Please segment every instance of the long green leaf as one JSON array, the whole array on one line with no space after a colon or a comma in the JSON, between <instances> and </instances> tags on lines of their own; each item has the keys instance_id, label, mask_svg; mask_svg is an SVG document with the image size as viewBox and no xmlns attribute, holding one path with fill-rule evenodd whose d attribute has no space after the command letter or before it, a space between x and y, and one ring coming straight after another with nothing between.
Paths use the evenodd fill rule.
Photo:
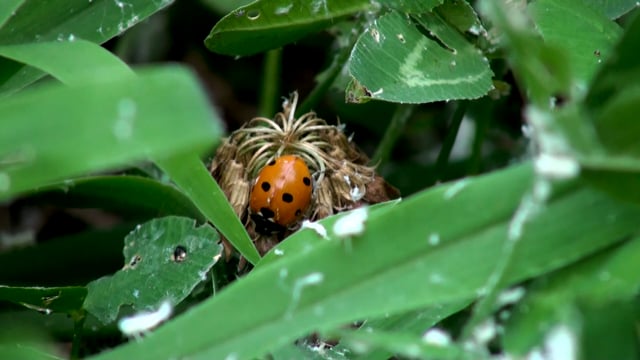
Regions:
<instances>
[{"instance_id":1,"label":"long green leaf","mask_svg":"<svg viewBox=\"0 0 640 360\"><path fill-rule=\"evenodd\" d=\"M131 223L116 226L108 230L91 230L72 235L51 239L36 246L24 247L0 253L0 261L3 265L0 269L0 283L12 285L47 286L76 285L85 284L122 266L122 240L136 225Z\"/></svg>"},{"instance_id":2,"label":"long green leaf","mask_svg":"<svg viewBox=\"0 0 640 360\"><path fill-rule=\"evenodd\" d=\"M63 83L71 85L89 82L101 77L106 78L118 76L134 76L133 71L122 61L102 47L94 43L83 40L47 42L0 46L0 56L8 58L32 66L52 75Z\"/></svg>"},{"instance_id":3,"label":"long green leaf","mask_svg":"<svg viewBox=\"0 0 640 360\"><path fill-rule=\"evenodd\" d=\"M371 8L371 2L363 0L330 0L303 2L284 0L269 1L259 0L232 12L219 21L205 40L205 44L209 50L226 55L249 55L276 48L297 40L309 34L323 29L333 24L341 18Z\"/></svg>"},{"instance_id":4,"label":"long green leaf","mask_svg":"<svg viewBox=\"0 0 640 360\"><path fill-rule=\"evenodd\" d=\"M143 0L72 0L44 2L40 0L26 0L10 17L0 28L0 45L14 45L28 43L58 41L73 39L82 39L97 43L102 43L112 38L171 4L174 0L157 0L153 1ZM11 94L42 77L44 73L37 69L25 66L12 60L0 59L0 96ZM86 64L82 68L92 68Z\"/></svg>"},{"instance_id":5,"label":"long green leaf","mask_svg":"<svg viewBox=\"0 0 640 360\"><path fill-rule=\"evenodd\" d=\"M151 157L160 158L179 151L202 150L213 143L221 134L220 122L212 110L197 81L191 73L180 67L166 67L141 72L138 78L120 78L72 87L52 86L22 93L0 102L0 129L0 199L66 178L125 165Z\"/></svg>"},{"instance_id":6,"label":"long green leaf","mask_svg":"<svg viewBox=\"0 0 640 360\"><path fill-rule=\"evenodd\" d=\"M569 313L575 312L577 303L601 307L616 302L632 300L640 290L640 265L637 260L640 255L640 239L636 237L628 242L534 282L532 288L514 310L512 316L507 323L504 342L507 350L514 354L524 354L542 339L545 333L556 324L563 322ZM615 220L607 216L604 221L610 222ZM613 308L604 313L614 313Z\"/></svg>"},{"instance_id":7,"label":"long green leaf","mask_svg":"<svg viewBox=\"0 0 640 360\"><path fill-rule=\"evenodd\" d=\"M314 236L318 243L295 256L286 257L255 271L227 288L211 300L175 319L141 342L127 345L95 357L102 360L144 356L149 357L233 358L244 359L262 355L314 330L328 330L350 321L471 298L481 293L494 267L492 258L504 245L512 216L532 178L530 166L520 166L508 170L454 184L440 186L410 198L397 205L370 212L366 220L364 233L351 239L351 245L338 239L331 230L331 240L323 240L309 230L295 234L285 241L295 241L304 236ZM573 184L556 195L539 215L525 226L507 283L512 283L556 269L613 243L636 230L640 209L625 206L601 194ZM614 216L615 222L603 227L600 221L604 215ZM321 222L330 230L336 219L347 215L340 215ZM249 311L258 305L260 312Z\"/></svg>"},{"instance_id":8,"label":"long green leaf","mask_svg":"<svg viewBox=\"0 0 640 360\"><path fill-rule=\"evenodd\" d=\"M0 3L0 29L4 24L15 12L22 4L26 2L26 0L5 0Z\"/></svg>"},{"instance_id":9,"label":"long green leaf","mask_svg":"<svg viewBox=\"0 0 640 360\"><path fill-rule=\"evenodd\" d=\"M42 287L16 287L0 285L0 300L12 302L46 314L54 312L63 312L68 313L80 310L83 302L87 294L86 288L77 286L73 287L54 287L50 288Z\"/></svg>"},{"instance_id":10,"label":"long green leaf","mask_svg":"<svg viewBox=\"0 0 640 360\"><path fill-rule=\"evenodd\" d=\"M623 32L618 24L601 14L584 5L584 1L576 0L538 0L529 4L529 9L538 29L547 43L564 48L568 56L568 62L571 67L574 79L583 85L590 82L596 71L609 56L611 52L611 48Z\"/></svg>"},{"instance_id":11,"label":"long green leaf","mask_svg":"<svg viewBox=\"0 0 640 360\"><path fill-rule=\"evenodd\" d=\"M204 166L201 160L192 154L178 155L169 158L156 160L156 162L191 200L198 208L250 263L255 264L260 260L260 256L239 219L233 210L222 190Z\"/></svg>"},{"instance_id":12,"label":"long green leaf","mask_svg":"<svg viewBox=\"0 0 640 360\"><path fill-rule=\"evenodd\" d=\"M160 217L170 215L178 215L193 218L201 222L205 221L204 217L187 196L171 185L162 183L153 179L136 176L94 176L63 181L29 195L27 199L30 203L39 203L54 204L61 207L76 208L100 208L116 212L121 215L132 216L138 219L146 217Z\"/></svg>"}]
</instances>

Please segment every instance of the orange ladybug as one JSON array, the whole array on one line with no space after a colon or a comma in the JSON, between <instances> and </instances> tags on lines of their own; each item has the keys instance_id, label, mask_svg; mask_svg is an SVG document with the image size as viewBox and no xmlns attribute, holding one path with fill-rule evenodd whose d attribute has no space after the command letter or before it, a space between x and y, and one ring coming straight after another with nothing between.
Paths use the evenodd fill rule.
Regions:
<instances>
[{"instance_id":1,"label":"orange ladybug","mask_svg":"<svg viewBox=\"0 0 640 360\"><path fill-rule=\"evenodd\" d=\"M299 221L310 205L313 191L311 174L305 162L300 157L293 155L284 155L269 162L259 173L251 190L249 203L251 216L255 223L257 231L264 234L282 233L286 229Z\"/></svg>"}]
</instances>

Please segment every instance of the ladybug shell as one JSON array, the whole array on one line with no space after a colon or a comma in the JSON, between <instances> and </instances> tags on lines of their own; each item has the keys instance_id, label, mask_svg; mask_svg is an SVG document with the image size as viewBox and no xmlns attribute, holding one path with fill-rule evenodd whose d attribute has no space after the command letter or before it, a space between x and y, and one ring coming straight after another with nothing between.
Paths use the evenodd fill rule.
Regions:
<instances>
[{"instance_id":1,"label":"ladybug shell","mask_svg":"<svg viewBox=\"0 0 640 360\"><path fill-rule=\"evenodd\" d=\"M251 191L249 205L254 218L258 217L285 228L294 224L303 216L310 204L312 195L312 183L310 171L302 159L293 155L285 155L271 161L260 171Z\"/></svg>"}]
</instances>

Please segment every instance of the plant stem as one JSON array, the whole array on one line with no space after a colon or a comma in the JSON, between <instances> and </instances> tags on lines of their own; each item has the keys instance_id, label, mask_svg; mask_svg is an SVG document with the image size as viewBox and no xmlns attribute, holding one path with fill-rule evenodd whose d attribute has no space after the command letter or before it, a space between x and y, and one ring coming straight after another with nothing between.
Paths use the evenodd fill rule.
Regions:
<instances>
[{"instance_id":1,"label":"plant stem","mask_svg":"<svg viewBox=\"0 0 640 360\"><path fill-rule=\"evenodd\" d=\"M72 346L70 354L70 359L80 359L80 351L82 336L84 325L86 318L86 314L84 310L79 311L79 312L72 314L72 318L74 322L74 327L72 341Z\"/></svg>"},{"instance_id":2,"label":"plant stem","mask_svg":"<svg viewBox=\"0 0 640 360\"><path fill-rule=\"evenodd\" d=\"M472 148L472 152L469 163L467 171L468 175L478 174L482 168L482 148L487 131L489 120L486 116L482 116L476 119L477 125L473 142Z\"/></svg>"},{"instance_id":3,"label":"plant stem","mask_svg":"<svg viewBox=\"0 0 640 360\"><path fill-rule=\"evenodd\" d=\"M325 71L324 75L320 81L300 105L296 111L296 115L306 113L312 110L319 102L322 97L333 83L342 70L350 55L353 47L358 37L359 36L352 35L349 40L349 44L341 48L339 52L334 58L329 68ZM360 32L354 32L354 34L360 34Z\"/></svg>"},{"instance_id":4,"label":"plant stem","mask_svg":"<svg viewBox=\"0 0 640 360\"><path fill-rule=\"evenodd\" d=\"M449 128L436 162L435 169L437 178L441 180L443 172L446 168L453 147L463 118L468 105L468 101L459 101L457 107L452 116L450 128Z\"/></svg>"},{"instance_id":5,"label":"plant stem","mask_svg":"<svg viewBox=\"0 0 640 360\"><path fill-rule=\"evenodd\" d=\"M405 127L408 120L415 109L416 105L411 105L399 104L394 113L382 139L371 160L371 164L378 166L383 165L389 158L394 145Z\"/></svg>"},{"instance_id":6,"label":"plant stem","mask_svg":"<svg viewBox=\"0 0 640 360\"><path fill-rule=\"evenodd\" d=\"M275 114L277 105L277 100L279 97L280 85L281 65L282 49L280 48L268 51L265 56L264 62L262 87L261 90L260 95L259 116L271 117Z\"/></svg>"}]
</instances>

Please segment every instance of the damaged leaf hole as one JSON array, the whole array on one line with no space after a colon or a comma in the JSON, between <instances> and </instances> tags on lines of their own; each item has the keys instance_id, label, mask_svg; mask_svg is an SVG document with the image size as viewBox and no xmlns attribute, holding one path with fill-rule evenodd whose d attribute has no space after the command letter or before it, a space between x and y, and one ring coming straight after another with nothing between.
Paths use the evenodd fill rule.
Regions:
<instances>
[{"instance_id":1,"label":"damaged leaf hole","mask_svg":"<svg viewBox=\"0 0 640 360\"><path fill-rule=\"evenodd\" d=\"M187 250L184 246L180 245L178 245L174 250L174 251L171 257L171 260L177 263L180 263L186 260L187 256Z\"/></svg>"},{"instance_id":2,"label":"damaged leaf hole","mask_svg":"<svg viewBox=\"0 0 640 360\"><path fill-rule=\"evenodd\" d=\"M129 264L124 268L135 269L142 259L140 255L139 254L135 254L131 259L129 262Z\"/></svg>"},{"instance_id":3,"label":"damaged leaf hole","mask_svg":"<svg viewBox=\"0 0 640 360\"><path fill-rule=\"evenodd\" d=\"M425 27L421 24L414 20L414 25L420 33L443 49L455 55L457 54L457 50L449 46L438 37L438 35L431 30Z\"/></svg>"},{"instance_id":4,"label":"damaged leaf hole","mask_svg":"<svg viewBox=\"0 0 640 360\"><path fill-rule=\"evenodd\" d=\"M256 9L250 9L246 14L247 18L250 20L255 20L259 18L260 16L260 11Z\"/></svg>"}]
</instances>

